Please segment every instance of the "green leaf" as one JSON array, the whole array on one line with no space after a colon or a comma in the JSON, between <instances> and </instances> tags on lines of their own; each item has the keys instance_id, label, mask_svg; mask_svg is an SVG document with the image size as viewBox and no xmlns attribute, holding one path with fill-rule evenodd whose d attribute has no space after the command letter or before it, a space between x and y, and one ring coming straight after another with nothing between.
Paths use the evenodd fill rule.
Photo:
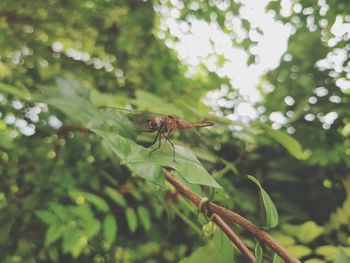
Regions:
<instances>
[{"instance_id":1,"label":"green leaf","mask_svg":"<svg viewBox=\"0 0 350 263\"><path fill-rule=\"evenodd\" d=\"M31 95L29 91L27 89L23 88L19 88L15 86L3 83L0 83L0 90L1 92L13 95L19 98L20 99L26 100L30 100L31 99Z\"/></svg>"},{"instance_id":2,"label":"green leaf","mask_svg":"<svg viewBox=\"0 0 350 263\"><path fill-rule=\"evenodd\" d=\"M334 262L335 263L349 263L350 261L350 256L346 254L343 250L344 249L339 249L339 253L338 253Z\"/></svg>"},{"instance_id":3,"label":"green leaf","mask_svg":"<svg viewBox=\"0 0 350 263\"><path fill-rule=\"evenodd\" d=\"M40 211L36 211L36 215L44 222L49 225L53 225L59 223L59 220L57 216L52 213L48 211L42 210L38 210Z\"/></svg>"},{"instance_id":4,"label":"green leaf","mask_svg":"<svg viewBox=\"0 0 350 263\"><path fill-rule=\"evenodd\" d=\"M127 97L122 96L122 94L110 93L103 92L103 93L95 89L92 89L90 93L90 99L93 103L95 105L99 107L102 106L116 107L116 105L124 105L127 103L128 103L129 98Z\"/></svg>"},{"instance_id":5,"label":"green leaf","mask_svg":"<svg viewBox=\"0 0 350 263\"><path fill-rule=\"evenodd\" d=\"M109 207L107 203L100 197L94 194L90 193L82 192L82 193L89 203L93 204L96 208L103 212L105 212L109 211Z\"/></svg>"},{"instance_id":6,"label":"green leaf","mask_svg":"<svg viewBox=\"0 0 350 263\"><path fill-rule=\"evenodd\" d=\"M156 183L163 182L163 178L161 172L161 167L169 167L176 170L188 183L205 185L218 188L222 188L211 176L191 151L184 147L175 145L176 157L176 162L173 161L173 148L167 144L163 145L160 149L150 154L150 149L145 148L137 144L133 141L114 133L107 133L103 131L95 129L91 130L103 138L105 142L116 155L133 171L140 176Z\"/></svg>"},{"instance_id":7,"label":"green leaf","mask_svg":"<svg viewBox=\"0 0 350 263\"><path fill-rule=\"evenodd\" d=\"M135 209L129 208L126 209L125 212L126 217L128 226L130 231L133 232L135 232L137 228L138 223L136 214L134 210Z\"/></svg>"},{"instance_id":8,"label":"green leaf","mask_svg":"<svg viewBox=\"0 0 350 263\"><path fill-rule=\"evenodd\" d=\"M299 258L309 255L312 253L312 250L308 247L300 245L296 245L287 248L290 253L296 257Z\"/></svg>"},{"instance_id":9,"label":"green leaf","mask_svg":"<svg viewBox=\"0 0 350 263\"><path fill-rule=\"evenodd\" d=\"M54 247L51 247L47 249L49 257L51 260L51 262L59 262L59 255L58 248L56 246L52 246Z\"/></svg>"},{"instance_id":10,"label":"green leaf","mask_svg":"<svg viewBox=\"0 0 350 263\"><path fill-rule=\"evenodd\" d=\"M101 224L99 220L93 218L91 219L86 220L78 223L84 228L83 233L90 239L96 235L99 231L101 227Z\"/></svg>"},{"instance_id":11,"label":"green leaf","mask_svg":"<svg viewBox=\"0 0 350 263\"><path fill-rule=\"evenodd\" d=\"M68 231L66 231L63 237L63 252L65 253L72 252L73 248L76 246L77 246L81 233L78 229L71 229Z\"/></svg>"},{"instance_id":12,"label":"green leaf","mask_svg":"<svg viewBox=\"0 0 350 263\"><path fill-rule=\"evenodd\" d=\"M211 263L215 262L226 263L230 263L235 262L234 255L234 249L229 239L220 231L216 230L213 235L211 239L207 241L205 245L197 249L188 257L183 259L178 263Z\"/></svg>"},{"instance_id":13,"label":"green leaf","mask_svg":"<svg viewBox=\"0 0 350 263\"><path fill-rule=\"evenodd\" d=\"M314 258L312 259L307 260L303 263L328 263L325 261L317 258Z\"/></svg>"},{"instance_id":14,"label":"green leaf","mask_svg":"<svg viewBox=\"0 0 350 263\"><path fill-rule=\"evenodd\" d=\"M115 133L107 133L103 131L95 129L91 130L104 139L102 140L114 154L118 156L119 159L124 160L130 155L138 151L140 151L144 148L133 141L125 138ZM157 184L164 185L164 179L162 175L162 170L160 166L148 163L136 163L126 165L134 172L141 177Z\"/></svg>"},{"instance_id":15,"label":"green leaf","mask_svg":"<svg viewBox=\"0 0 350 263\"><path fill-rule=\"evenodd\" d=\"M124 161L128 164L141 163L150 163L157 164L163 167L169 167L179 172L179 173L188 183L204 185L216 188L222 188L213 178L207 171L195 156L189 149L175 144L176 162L173 161L173 149L170 145L166 144L156 151L149 155L149 149L143 149L130 156Z\"/></svg>"},{"instance_id":16,"label":"green leaf","mask_svg":"<svg viewBox=\"0 0 350 263\"><path fill-rule=\"evenodd\" d=\"M64 230L63 226L59 224L52 224L54 225L50 225L50 226L46 232L45 241L45 245L48 246L57 240L61 237L63 236Z\"/></svg>"},{"instance_id":17,"label":"green leaf","mask_svg":"<svg viewBox=\"0 0 350 263\"><path fill-rule=\"evenodd\" d=\"M303 87L306 89L310 89L308 88L315 86L315 84L313 78L306 74L301 75L298 79L298 83Z\"/></svg>"},{"instance_id":18,"label":"green leaf","mask_svg":"<svg viewBox=\"0 0 350 263\"><path fill-rule=\"evenodd\" d=\"M346 123L342 130L341 131L341 132L344 137L348 137L350 134L350 123Z\"/></svg>"},{"instance_id":19,"label":"green leaf","mask_svg":"<svg viewBox=\"0 0 350 263\"><path fill-rule=\"evenodd\" d=\"M273 257L273 263L283 263L283 261L281 257L280 257L275 253Z\"/></svg>"},{"instance_id":20,"label":"green leaf","mask_svg":"<svg viewBox=\"0 0 350 263\"><path fill-rule=\"evenodd\" d=\"M254 64L256 61L256 56L254 55L249 55L247 63L248 66Z\"/></svg>"},{"instance_id":21,"label":"green leaf","mask_svg":"<svg viewBox=\"0 0 350 263\"><path fill-rule=\"evenodd\" d=\"M111 198L114 202L122 207L126 207L127 205L126 201L122 195L115 189L107 186L107 187L104 188L105 193Z\"/></svg>"},{"instance_id":22,"label":"green leaf","mask_svg":"<svg viewBox=\"0 0 350 263\"><path fill-rule=\"evenodd\" d=\"M146 232L147 231L151 228L151 222L148 210L143 206L139 206L137 209L138 217Z\"/></svg>"},{"instance_id":23,"label":"green leaf","mask_svg":"<svg viewBox=\"0 0 350 263\"><path fill-rule=\"evenodd\" d=\"M263 250L259 242L257 240L256 244L254 252L255 250L255 253L256 263L261 263L263 258Z\"/></svg>"},{"instance_id":24,"label":"green leaf","mask_svg":"<svg viewBox=\"0 0 350 263\"><path fill-rule=\"evenodd\" d=\"M43 87L44 94L40 95L37 95L37 99L50 105L56 108L61 111L72 119L76 121L89 127L94 120L99 117L97 110L94 106L89 99L89 95L88 90L79 83L79 82L69 79L58 78L56 82L56 86L52 87Z\"/></svg>"},{"instance_id":25,"label":"green leaf","mask_svg":"<svg viewBox=\"0 0 350 263\"><path fill-rule=\"evenodd\" d=\"M180 117L183 117L183 112L179 108L172 104L168 102L165 102L164 99L157 96L151 93L150 93L140 89L136 91L136 98L133 102L142 110L147 110L153 112L176 115ZM163 110L166 109L166 112Z\"/></svg>"},{"instance_id":26,"label":"green leaf","mask_svg":"<svg viewBox=\"0 0 350 263\"><path fill-rule=\"evenodd\" d=\"M318 256L319 255L323 256L326 260L330 261L334 261L339 253L339 248L335 246L329 245L323 245L325 246L320 246L316 248L315 252Z\"/></svg>"},{"instance_id":27,"label":"green leaf","mask_svg":"<svg viewBox=\"0 0 350 263\"><path fill-rule=\"evenodd\" d=\"M69 207L64 206L58 203L50 203L50 207L51 209L57 217L61 220L65 222L72 220L73 215L72 214L69 208Z\"/></svg>"},{"instance_id":28,"label":"green leaf","mask_svg":"<svg viewBox=\"0 0 350 263\"><path fill-rule=\"evenodd\" d=\"M307 221L301 225L299 230L297 234L297 237L301 243L307 244L313 241L314 240L324 232L324 228L318 225L313 221Z\"/></svg>"},{"instance_id":29,"label":"green leaf","mask_svg":"<svg viewBox=\"0 0 350 263\"><path fill-rule=\"evenodd\" d=\"M310 152L308 151L303 151L301 146L299 142L288 134L284 132L279 130L275 130L270 127L266 125L261 125L271 138L275 140L279 143L286 149L296 158L300 160L305 160L310 156Z\"/></svg>"},{"instance_id":30,"label":"green leaf","mask_svg":"<svg viewBox=\"0 0 350 263\"><path fill-rule=\"evenodd\" d=\"M296 240L292 237L289 235L287 235L279 233L280 234L274 235L274 239L275 238L277 242L286 247L289 246L291 246L295 244L296 242Z\"/></svg>"},{"instance_id":31,"label":"green leaf","mask_svg":"<svg viewBox=\"0 0 350 263\"><path fill-rule=\"evenodd\" d=\"M69 208L72 214L73 214L77 217L86 220L91 220L95 219L94 215L89 204L85 203L84 205L76 206L70 206ZM79 192L80 194L82 193L80 192Z\"/></svg>"},{"instance_id":32,"label":"green leaf","mask_svg":"<svg viewBox=\"0 0 350 263\"><path fill-rule=\"evenodd\" d=\"M277 210L271 199L264 189L262 187L259 181L254 177L250 175L246 176L257 185L260 189L264 205L266 216L266 228L269 229L270 229L278 225L278 215Z\"/></svg>"},{"instance_id":33,"label":"green leaf","mask_svg":"<svg viewBox=\"0 0 350 263\"><path fill-rule=\"evenodd\" d=\"M113 215L109 214L105 217L105 218L103 222L103 230L105 242L110 245L113 243L116 237L117 231L117 224L115 219Z\"/></svg>"}]
</instances>

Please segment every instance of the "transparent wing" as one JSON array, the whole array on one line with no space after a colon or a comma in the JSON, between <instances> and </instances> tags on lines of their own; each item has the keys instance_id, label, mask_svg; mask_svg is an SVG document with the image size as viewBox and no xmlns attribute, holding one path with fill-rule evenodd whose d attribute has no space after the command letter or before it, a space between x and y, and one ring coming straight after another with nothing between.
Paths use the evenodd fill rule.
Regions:
<instances>
[{"instance_id":1,"label":"transparent wing","mask_svg":"<svg viewBox=\"0 0 350 263\"><path fill-rule=\"evenodd\" d=\"M139 131L145 131L145 124L146 124L149 117L154 116L159 116L160 114L153 113L141 111L123 109L104 106L103 106L99 108L99 110L100 114L107 118L111 120L119 121L123 119L125 121L129 121L130 123L133 127L136 132Z\"/></svg>"},{"instance_id":2,"label":"transparent wing","mask_svg":"<svg viewBox=\"0 0 350 263\"><path fill-rule=\"evenodd\" d=\"M190 146L193 152L201 159L207 161L211 163L215 163L219 160L218 159L212 152L209 148L210 148L210 144L208 139L207 138L208 134L208 130L206 130L211 128L204 127L202 128L191 128L180 130L179 131L179 139L189 146Z\"/></svg>"},{"instance_id":3,"label":"transparent wing","mask_svg":"<svg viewBox=\"0 0 350 263\"><path fill-rule=\"evenodd\" d=\"M116 108L102 106L98 110L103 119L108 125L113 128L112 130L117 132L124 137L130 138L138 142L147 147L148 147L150 143L154 141L155 135L147 130L145 126L150 116L158 116L161 114L152 113L148 112L138 111Z\"/></svg>"}]
</instances>

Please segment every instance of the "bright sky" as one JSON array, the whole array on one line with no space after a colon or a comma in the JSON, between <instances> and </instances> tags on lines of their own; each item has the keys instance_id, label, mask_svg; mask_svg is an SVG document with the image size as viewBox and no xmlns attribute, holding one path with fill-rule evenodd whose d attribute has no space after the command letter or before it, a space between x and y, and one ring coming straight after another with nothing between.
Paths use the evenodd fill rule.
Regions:
<instances>
[{"instance_id":1,"label":"bright sky","mask_svg":"<svg viewBox=\"0 0 350 263\"><path fill-rule=\"evenodd\" d=\"M171 8L162 7L157 10L163 15L160 26L161 30L158 35L161 39L165 37L164 31L169 30L172 35L177 37L179 41L175 43L166 39L166 44L177 51L181 60L189 65L189 76L198 70L198 63L204 63L210 71L216 71L220 77L229 77L232 87L239 90L242 97L248 103L240 103L236 108L236 114L248 119L255 118L257 114L255 109L250 105L260 99L260 95L256 88L260 78L265 72L278 66L280 58L286 51L287 47L287 42L292 30L290 26L284 25L274 19L272 14L265 11L267 0L252 0L244 1L244 5L240 10L241 17L245 18L250 21L252 28L259 26L263 30L263 35L253 30L248 36L258 43L251 51L259 57L259 62L250 66L247 65L248 56L245 51L232 45L232 40L228 34L223 33L216 23L209 23L192 18L190 25L186 23L180 23L177 19L180 14L178 8L181 8L181 3L171 0L175 7ZM247 33L242 27L240 18L234 17L234 14L227 14L232 22L227 25L232 31L236 41L241 41L246 38ZM222 87L222 89L214 91L209 94L209 98L213 99L211 104L210 99L207 102L213 106L220 94L229 92L228 87ZM217 66L217 54L224 56L227 61L220 67Z\"/></svg>"},{"instance_id":2,"label":"bright sky","mask_svg":"<svg viewBox=\"0 0 350 263\"><path fill-rule=\"evenodd\" d=\"M240 19L227 12L225 25L233 32L231 36L222 32L215 22L208 23L191 17L188 23L178 21L180 14L179 9L183 8L183 2L179 0L163 0L162 2L170 1L173 7L169 7L165 4L154 8L162 17L158 36L165 41L168 47L173 48L177 51L180 59L189 65L189 75L195 74L198 70L198 65L203 62L210 71L216 72L220 77L228 77L233 88L239 92L244 101L227 100L222 97L230 98L231 88L226 86L213 87L213 91L208 94L208 98L205 102L215 110L219 106L231 108L235 106L235 113L226 117L231 119L246 122L257 117L259 110L253 107L254 103L260 100L261 96L257 89L261 76L268 71L277 67L282 56L287 50L288 39L295 29L289 25L285 25L275 20L273 12L266 12L265 8L269 0L241 0ZM247 66L248 56L245 51L232 45L232 38L239 42L245 39L248 34L241 25L241 18L247 19L253 29L249 33L249 38L257 43L250 51L258 57L258 62ZM324 59L317 62L317 66L320 70L325 69L334 69L335 73L342 71L344 58L347 54L346 50L336 49ZM348 33L350 38L350 16L345 17L345 20L339 15L331 31L334 37L328 39L327 44L331 47L341 41L344 34ZM281 15L288 17L293 9L297 13L302 12L306 15L310 15L315 11L311 8L304 8L298 3L292 6L292 0L281 0ZM269 117L273 123L272 127L277 129L286 124L290 116L285 116L280 112L272 112ZM329 112L317 117L327 130L339 115L335 112ZM327 96L328 90L323 87L315 87L315 95L309 98L310 105L317 103L317 97ZM337 80L337 85L344 93L350 86L350 69L348 79L341 78ZM318 0L319 12L321 16L326 14L329 8L325 0ZM230 2L229 0L216 1L222 10L226 10ZM310 31L314 31L318 28L310 18L307 22L307 26ZM179 40L175 43L164 36L167 30ZM287 96L283 102L292 106L296 101L291 96ZM316 118L314 114L306 112L304 117L306 121L312 121ZM217 59L217 54L222 55L226 60L222 66L218 66ZM332 96L328 99L333 103L340 103L340 97ZM328 20L322 19L319 26L323 28L327 26ZM198 2L194 1L191 5L193 10L200 8ZM286 130L291 133L295 131L294 127L290 127ZM255 30L257 26L263 31L263 35Z\"/></svg>"}]
</instances>

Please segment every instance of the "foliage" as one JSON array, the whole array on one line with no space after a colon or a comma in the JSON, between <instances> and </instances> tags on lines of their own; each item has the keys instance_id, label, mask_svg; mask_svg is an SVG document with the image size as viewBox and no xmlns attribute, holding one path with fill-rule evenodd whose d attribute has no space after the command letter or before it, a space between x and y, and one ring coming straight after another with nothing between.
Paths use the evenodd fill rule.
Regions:
<instances>
[{"instance_id":1,"label":"foliage","mask_svg":"<svg viewBox=\"0 0 350 263\"><path fill-rule=\"evenodd\" d=\"M200 63L198 73L189 75L187 66L182 63L169 43L178 41L169 30L164 36L158 35L162 26L160 10L179 7L177 21L186 27L195 19L214 24L231 37L232 45L244 49L249 55L248 64L257 65L259 58L253 51L256 41L249 35L263 35L264 31L243 15L244 3L225 1L79 1L12 1L0 1L0 261L5 262L228 262L239 262L241 258L224 235L163 180L162 169L166 168L196 192L210 197L259 225L265 225L278 241L304 262L348 262L350 255L349 225L350 213L350 181L348 173L350 148L349 88L343 85L349 78L349 32L337 36L332 28L336 22L348 24L350 11L346 1L291 1L290 13L283 12L285 1L271 1L267 8L276 20L290 26L292 30L287 49L278 66L264 75L259 86L262 98L254 107L262 109L253 123L238 123L222 116L208 116L210 109L202 103L208 92L226 85L231 92L223 92L215 107L223 115L234 114L237 106L242 100L237 91L226 78ZM176 162L172 161L172 148L166 144L150 155L146 146L154 139L151 134L135 135L132 124L117 110L99 109L100 105L174 114L189 120L210 118L217 124L209 131L203 131L205 149L181 144L181 138L175 136ZM262 261L282 262L278 257L242 230L237 230ZM281 124L273 122L271 114L278 112L288 120ZM238 22L245 38L241 38L232 25L233 17ZM224 65L227 58L214 54L218 65ZM220 99L233 102L232 107L222 107ZM337 62L326 60L336 56L343 58ZM255 175L251 179L257 186L247 180L247 174Z\"/></svg>"}]
</instances>

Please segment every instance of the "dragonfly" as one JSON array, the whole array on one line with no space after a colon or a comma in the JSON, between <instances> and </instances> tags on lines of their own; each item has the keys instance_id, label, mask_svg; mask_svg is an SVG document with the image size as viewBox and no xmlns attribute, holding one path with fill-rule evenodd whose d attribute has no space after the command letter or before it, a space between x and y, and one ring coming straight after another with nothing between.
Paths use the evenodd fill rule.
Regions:
<instances>
[{"instance_id":1,"label":"dragonfly","mask_svg":"<svg viewBox=\"0 0 350 263\"><path fill-rule=\"evenodd\" d=\"M174 115L163 114L147 112L142 112L130 110L114 108L112 107L103 106L99 109L113 109L119 112L129 120L133 125L133 126L138 128L137 130L144 132L152 133L156 134L152 143L152 144L148 146L149 148L153 146L158 142L157 147L151 150L150 153L151 154L156 151L160 148L164 140L170 144L173 150L173 161L176 162L176 158L175 147L170 137L172 133L176 131L180 131L184 134L191 134L189 140L195 140L194 136L200 136L196 129L213 126L214 122L205 119L203 120L194 122L188 121Z\"/></svg>"}]
</instances>

